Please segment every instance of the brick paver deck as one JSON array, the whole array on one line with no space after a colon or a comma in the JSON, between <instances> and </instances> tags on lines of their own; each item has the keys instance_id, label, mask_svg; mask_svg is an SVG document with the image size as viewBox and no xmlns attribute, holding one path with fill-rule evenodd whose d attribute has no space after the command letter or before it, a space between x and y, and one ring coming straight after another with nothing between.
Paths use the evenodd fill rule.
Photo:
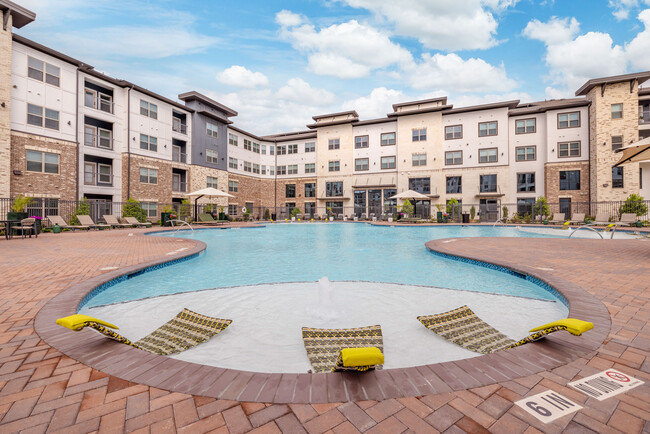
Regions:
<instances>
[{"instance_id":1,"label":"brick paver deck","mask_svg":"<svg viewBox=\"0 0 650 434\"><path fill-rule=\"evenodd\" d=\"M111 273L122 274L125 269L154 261L164 261L203 248L198 242L173 238L141 236L143 230L118 230L86 233L45 234L36 239L0 241L0 432L30 431L99 432L120 431L160 432L164 431L205 432L213 430L225 432L367 432L538 432L641 432L650 430L650 264L650 241L621 241L534 239L459 239L452 242L433 241L428 247L443 252L506 265L540 276L552 284L559 283L576 295L585 289L600 301L584 297L595 309L604 304L609 314L595 320L597 327L582 338L562 336L521 348L542 348L541 355L556 345L573 346L572 356L532 375L522 371L485 385L480 370L470 377L452 373L439 385L429 376L431 392L447 383L450 391L424 394L416 392L428 386L387 370L378 375L389 376L400 389L391 399L367 400L367 391L376 387L370 377L359 376L365 399L331 403L293 404L273 403L275 395L266 402L246 402L246 386L263 380L255 375L207 378L199 367L192 376L173 375L175 363L159 364L157 372L167 379L168 388L146 386L152 379L132 365L129 378L113 376L68 357L49 345L35 332L34 319L46 303L65 290L99 282ZM646 381L644 385L600 403L565 386L568 382L612 367ZM585 409L545 426L512 404L516 400L551 388L581 404ZM91 332L74 333L59 329L60 335L78 340L66 352L89 358L88 365L107 366L112 364L105 353L106 341L98 341ZM217 383L240 384L220 398L179 393L178 386L199 379L215 388ZM279 376L285 394L300 395L304 389L303 379ZM345 399L360 395L344 377L340 377ZM37 329L45 336L53 327L42 311ZM47 307L69 308L68 301L61 297ZM608 330L601 345L594 336L598 328ZM135 349L107 344L117 349L113 358ZM497 373L488 366L484 367L488 377ZM502 354L502 363L513 358L507 352ZM455 380L464 383L466 387L452 387Z\"/></svg>"}]
</instances>

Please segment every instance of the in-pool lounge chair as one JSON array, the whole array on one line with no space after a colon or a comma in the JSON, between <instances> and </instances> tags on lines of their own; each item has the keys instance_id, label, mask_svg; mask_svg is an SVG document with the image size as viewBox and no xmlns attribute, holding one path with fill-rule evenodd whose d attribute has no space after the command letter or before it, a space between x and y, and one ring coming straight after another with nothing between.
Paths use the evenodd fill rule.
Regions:
<instances>
[{"instance_id":1,"label":"in-pool lounge chair","mask_svg":"<svg viewBox=\"0 0 650 434\"><path fill-rule=\"evenodd\" d=\"M383 336L379 325L366 327L345 329L323 329L302 327L302 333L304 346L313 369L315 373L351 370L358 371L366 371L372 369L381 369L384 362L383 351Z\"/></svg>"},{"instance_id":2,"label":"in-pool lounge chair","mask_svg":"<svg viewBox=\"0 0 650 434\"><path fill-rule=\"evenodd\" d=\"M447 340L472 351L487 354L519 346L542 339L549 334L561 330L565 330L574 335L579 336L583 333L593 328L593 324L582 320L570 318L553 322L531 329L532 334L518 341L512 339L498 331L478 317L467 305L453 310L438 314L418 317L419 321L426 327L438 335Z\"/></svg>"},{"instance_id":3,"label":"in-pool lounge chair","mask_svg":"<svg viewBox=\"0 0 650 434\"><path fill-rule=\"evenodd\" d=\"M107 224L114 228L117 227L123 227L123 228L127 227L131 227L133 225L126 223L120 223L116 217L108 214L103 216Z\"/></svg>"},{"instance_id":4,"label":"in-pool lounge chair","mask_svg":"<svg viewBox=\"0 0 650 434\"><path fill-rule=\"evenodd\" d=\"M554 224L556 223L560 224L564 224L565 220L565 213L554 213L551 220L548 222Z\"/></svg>"},{"instance_id":5,"label":"in-pool lounge chair","mask_svg":"<svg viewBox=\"0 0 650 434\"><path fill-rule=\"evenodd\" d=\"M162 355L176 354L191 348L209 339L229 326L232 320L215 318L199 314L184 308L172 319L148 335L136 342L132 342L111 329L119 329L117 326L90 316L78 314L58 319L55 323L74 331L79 331L86 327L90 328L108 337L117 341L151 353Z\"/></svg>"},{"instance_id":6,"label":"in-pool lounge chair","mask_svg":"<svg viewBox=\"0 0 650 434\"><path fill-rule=\"evenodd\" d=\"M569 222L573 224L584 224L585 222L585 213L574 213L572 216L571 220Z\"/></svg>"},{"instance_id":7,"label":"in-pool lounge chair","mask_svg":"<svg viewBox=\"0 0 650 434\"><path fill-rule=\"evenodd\" d=\"M140 222L134 217L124 217L124 220L129 224L133 226L142 227L151 227L152 223L147 221L145 222Z\"/></svg>"},{"instance_id":8,"label":"in-pool lounge chair","mask_svg":"<svg viewBox=\"0 0 650 434\"><path fill-rule=\"evenodd\" d=\"M81 226L86 227L90 229L94 229L93 228L98 230L106 228L111 228L111 226L106 224L96 224L89 215L77 215L77 217L81 225Z\"/></svg>"},{"instance_id":9,"label":"in-pool lounge chair","mask_svg":"<svg viewBox=\"0 0 650 434\"><path fill-rule=\"evenodd\" d=\"M46 218L50 221L51 225L57 225L61 227L63 229L70 229L74 231L76 229L88 229L88 227L86 226L76 226L67 224L64 219L60 216L56 215L51 215Z\"/></svg>"},{"instance_id":10,"label":"in-pool lounge chair","mask_svg":"<svg viewBox=\"0 0 650 434\"><path fill-rule=\"evenodd\" d=\"M607 214L603 213L597 213L595 218L593 222L590 224L595 225L608 225L610 224L609 217Z\"/></svg>"},{"instance_id":11,"label":"in-pool lounge chair","mask_svg":"<svg viewBox=\"0 0 650 434\"><path fill-rule=\"evenodd\" d=\"M622 225L631 225L629 226L635 225L638 219L637 220L637 215L634 213L622 213L620 219L618 223Z\"/></svg>"}]
</instances>

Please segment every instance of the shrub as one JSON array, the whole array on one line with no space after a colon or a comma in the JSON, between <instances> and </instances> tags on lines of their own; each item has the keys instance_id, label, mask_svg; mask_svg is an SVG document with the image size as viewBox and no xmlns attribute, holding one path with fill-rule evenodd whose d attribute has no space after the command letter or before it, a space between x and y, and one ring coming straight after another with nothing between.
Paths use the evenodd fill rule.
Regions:
<instances>
[{"instance_id":1,"label":"shrub","mask_svg":"<svg viewBox=\"0 0 650 434\"><path fill-rule=\"evenodd\" d=\"M266 207L264 214L264 219L266 220L270 220L271 218L270 210L267 208Z\"/></svg>"},{"instance_id":2,"label":"shrub","mask_svg":"<svg viewBox=\"0 0 650 434\"><path fill-rule=\"evenodd\" d=\"M187 220L188 217L190 217L192 208L189 200L187 199L183 199L179 208L179 214L180 214L179 218L183 220Z\"/></svg>"},{"instance_id":3,"label":"shrub","mask_svg":"<svg viewBox=\"0 0 650 434\"><path fill-rule=\"evenodd\" d=\"M31 197L27 197L22 195L18 195L14 200L11 207L12 211L17 213L21 212L25 212L28 205L32 202L33 198Z\"/></svg>"},{"instance_id":4,"label":"shrub","mask_svg":"<svg viewBox=\"0 0 650 434\"><path fill-rule=\"evenodd\" d=\"M508 210L507 206L503 206L502 209L502 217L505 219L507 219L509 214L509 210Z\"/></svg>"},{"instance_id":5,"label":"shrub","mask_svg":"<svg viewBox=\"0 0 650 434\"><path fill-rule=\"evenodd\" d=\"M512 223L520 223L521 219L521 218L518 213L514 213L510 220L511 220Z\"/></svg>"},{"instance_id":6,"label":"shrub","mask_svg":"<svg viewBox=\"0 0 650 434\"><path fill-rule=\"evenodd\" d=\"M81 225L77 217L79 215L90 215L90 205L85 196L82 201L80 201L70 220L70 225Z\"/></svg>"},{"instance_id":7,"label":"shrub","mask_svg":"<svg viewBox=\"0 0 650 434\"><path fill-rule=\"evenodd\" d=\"M297 207L294 207L290 212L290 216L292 217L296 217L297 214L301 214L301 210Z\"/></svg>"},{"instance_id":8,"label":"shrub","mask_svg":"<svg viewBox=\"0 0 650 434\"><path fill-rule=\"evenodd\" d=\"M408 199L406 199L402 205L401 208L401 212L410 216L412 215L414 211L414 207Z\"/></svg>"},{"instance_id":9,"label":"shrub","mask_svg":"<svg viewBox=\"0 0 650 434\"><path fill-rule=\"evenodd\" d=\"M635 194L631 194L625 201L620 210L620 214L627 213L633 213L639 216L645 215L648 211L648 206L644 203L644 199L642 196Z\"/></svg>"},{"instance_id":10,"label":"shrub","mask_svg":"<svg viewBox=\"0 0 650 434\"><path fill-rule=\"evenodd\" d=\"M540 196L537 200L533 208L535 209L533 211L536 216L539 215L546 217L550 216L550 209L547 200L544 196Z\"/></svg>"},{"instance_id":11,"label":"shrub","mask_svg":"<svg viewBox=\"0 0 650 434\"><path fill-rule=\"evenodd\" d=\"M470 219L473 221L476 215L476 211L475 206L472 206L470 209Z\"/></svg>"},{"instance_id":12,"label":"shrub","mask_svg":"<svg viewBox=\"0 0 650 434\"><path fill-rule=\"evenodd\" d=\"M453 198L447 201L446 208L446 212L451 215L453 213L454 209L455 206L459 203L457 199Z\"/></svg>"},{"instance_id":13,"label":"shrub","mask_svg":"<svg viewBox=\"0 0 650 434\"><path fill-rule=\"evenodd\" d=\"M143 222L146 220L143 210L139 202L132 198L129 198L122 208L122 217L135 217L138 221Z\"/></svg>"}]
</instances>

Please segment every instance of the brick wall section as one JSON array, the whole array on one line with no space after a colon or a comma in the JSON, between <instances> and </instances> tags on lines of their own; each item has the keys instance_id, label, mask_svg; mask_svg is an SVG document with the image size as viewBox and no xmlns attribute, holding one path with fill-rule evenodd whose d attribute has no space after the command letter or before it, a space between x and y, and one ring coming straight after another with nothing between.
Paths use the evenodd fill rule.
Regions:
<instances>
[{"instance_id":1,"label":"brick wall section","mask_svg":"<svg viewBox=\"0 0 650 434\"><path fill-rule=\"evenodd\" d=\"M584 202L589 202L589 163L585 161L578 162L554 163L545 164L545 191L548 202L553 204L558 203L560 198L571 198L571 203ZM560 190L560 185L559 172L567 170L580 170L581 174L580 183L581 190Z\"/></svg>"},{"instance_id":2,"label":"brick wall section","mask_svg":"<svg viewBox=\"0 0 650 434\"><path fill-rule=\"evenodd\" d=\"M77 186L76 143L18 132L11 132L11 155L10 182L11 190L10 195L14 197L20 194L41 198L47 197L65 200L76 200ZM37 172L27 172L26 167L26 149L59 154L59 174ZM21 171L23 175L14 175L12 171Z\"/></svg>"},{"instance_id":3,"label":"brick wall section","mask_svg":"<svg viewBox=\"0 0 650 434\"><path fill-rule=\"evenodd\" d=\"M11 158L11 139L10 135L11 121L11 65L12 57L11 53L12 45L12 18L9 14L6 31L0 25L0 101L5 103L5 108L0 107L0 197L10 197L11 193L10 188ZM0 11L0 18L3 18L3 13Z\"/></svg>"},{"instance_id":4,"label":"brick wall section","mask_svg":"<svg viewBox=\"0 0 650 434\"><path fill-rule=\"evenodd\" d=\"M157 159L131 154L131 167L129 175L128 162L128 154L123 154L122 173L122 193L123 201L126 201L129 197L127 190L128 186L128 180L130 175L130 197L143 202L155 202L163 204L167 204L171 203L172 193L172 167L171 162L159 159ZM144 167L158 170L158 179L157 184L140 183L140 168Z\"/></svg>"},{"instance_id":5,"label":"brick wall section","mask_svg":"<svg viewBox=\"0 0 650 434\"><path fill-rule=\"evenodd\" d=\"M590 177L591 201L602 201L623 200L632 193L639 193L639 170L638 163L624 165L624 188L612 188L612 167L620 158L620 154L612 152L611 141L612 136L622 135L624 144L638 140L638 86L635 80L632 86L627 82L605 85L605 93L601 95L601 86L596 86L588 93L587 98L593 101L589 109L590 117L590 160L591 164ZM623 103L623 119L611 119L611 104Z\"/></svg>"},{"instance_id":6,"label":"brick wall section","mask_svg":"<svg viewBox=\"0 0 650 434\"><path fill-rule=\"evenodd\" d=\"M189 174L188 193L205 188L207 185L207 176L217 178L217 186L216 188L227 193L228 191L228 174L226 171L202 166L197 166L189 166ZM221 206L227 207L228 203L228 198L210 199L211 200L203 199L199 199L199 203L212 203ZM190 199L191 203L194 203L194 199Z\"/></svg>"},{"instance_id":7,"label":"brick wall section","mask_svg":"<svg viewBox=\"0 0 650 434\"><path fill-rule=\"evenodd\" d=\"M306 201L315 203L317 202L316 197L305 198L305 183L311 183L316 184L317 178L295 178L293 179L278 179L276 184L277 202L278 207L283 207L287 202L295 203L302 213L306 212L304 204ZM296 193L294 198L286 198L286 184L295 184L295 193Z\"/></svg>"},{"instance_id":8,"label":"brick wall section","mask_svg":"<svg viewBox=\"0 0 650 434\"><path fill-rule=\"evenodd\" d=\"M261 199L262 195L266 198L265 202L268 202L270 196L271 204L273 200L272 192L269 196L268 190L263 192L261 186L263 185L263 181L259 179L247 176L237 175L230 173L228 175L228 182L233 181L237 182L237 192L228 191L227 184L225 190L235 197L229 199L228 203L231 204L237 205L238 211L236 216L240 216L242 207L247 203L253 203L254 208L262 206Z\"/></svg>"}]
</instances>

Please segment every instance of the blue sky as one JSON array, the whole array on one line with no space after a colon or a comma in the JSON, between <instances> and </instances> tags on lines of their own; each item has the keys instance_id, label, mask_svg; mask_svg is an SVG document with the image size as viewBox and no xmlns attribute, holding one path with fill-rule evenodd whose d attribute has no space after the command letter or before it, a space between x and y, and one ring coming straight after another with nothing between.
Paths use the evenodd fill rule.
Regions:
<instances>
[{"instance_id":1,"label":"blue sky","mask_svg":"<svg viewBox=\"0 0 650 434\"><path fill-rule=\"evenodd\" d=\"M37 20L17 33L90 64L113 77L124 78L170 98L192 89L203 92L239 112L234 124L258 135L304 129L311 116L355 108L363 119L384 117L394 103L445 95L455 107L517 98L523 102L571 96L586 79L650 69L650 0L317 0L283 1L258 0L240 1L188 0L183 2L163 0L14 0L37 13Z\"/></svg>"}]
</instances>

